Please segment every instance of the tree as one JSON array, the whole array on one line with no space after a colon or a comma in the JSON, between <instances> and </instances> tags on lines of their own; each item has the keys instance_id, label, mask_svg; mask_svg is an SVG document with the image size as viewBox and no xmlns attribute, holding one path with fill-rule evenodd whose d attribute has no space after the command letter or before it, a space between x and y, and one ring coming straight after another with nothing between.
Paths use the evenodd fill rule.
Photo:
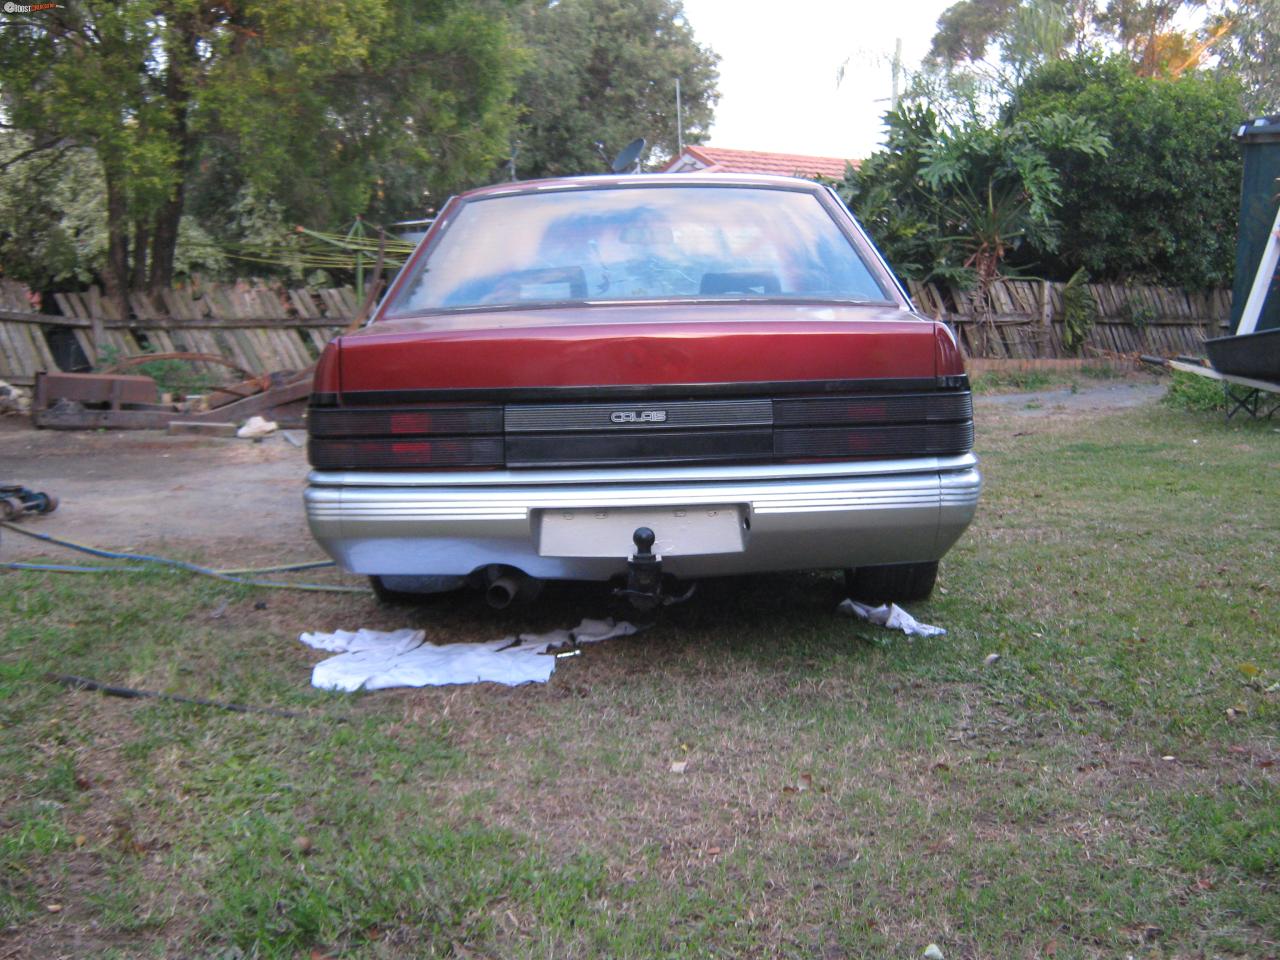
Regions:
<instances>
[{"instance_id":1,"label":"tree","mask_svg":"<svg viewBox=\"0 0 1280 960\"><path fill-rule=\"evenodd\" d=\"M1134 71L1144 76L1175 76L1201 65L1216 43L1227 33L1235 19L1232 14L1205 15L1200 26L1187 31L1178 26L1178 14L1206 8L1206 0L1108 0L1104 5L1095 0L960 0L942 13L931 49L930 61L951 68L986 70L1002 93L1009 93L1041 63L1108 48L1127 57ZM996 47L998 64L987 60L988 48Z\"/></svg>"},{"instance_id":2,"label":"tree","mask_svg":"<svg viewBox=\"0 0 1280 960\"><path fill-rule=\"evenodd\" d=\"M848 169L842 182L835 185L838 193L871 234L876 243L899 274L914 279L945 279L963 281L971 276L952 256L951 246L940 226L935 199L920 174L927 149L936 141L942 122L931 107L916 100L905 100L885 115L888 136L885 148L872 154L856 168Z\"/></svg>"},{"instance_id":3,"label":"tree","mask_svg":"<svg viewBox=\"0 0 1280 960\"><path fill-rule=\"evenodd\" d=\"M1140 75L1150 77L1170 72L1171 68L1180 71L1195 45L1187 34L1174 29L1174 18L1181 10L1204 6L1204 0L1111 0L1095 16L1095 22L1115 39Z\"/></svg>"},{"instance_id":4,"label":"tree","mask_svg":"<svg viewBox=\"0 0 1280 960\"><path fill-rule=\"evenodd\" d=\"M972 286L979 316L992 317L991 289L1005 273L1007 261L1026 249L1052 250L1057 247L1059 223L1055 216L1062 202L1061 183L1049 153L1104 157L1110 146L1090 120L1059 113L1019 120L988 123L975 118L953 126L941 122L927 107L909 103L886 116L891 130L888 147L847 173L840 192L902 274L919 279L944 279ZM995 333L989 324L978 327L983 339Z\"/></svg>"},{"instance_id":5,"label":"tree","mask_svg":"<svg viewBox=\"0 0 1280 960\"><path fill-rule=\"evenodd\" d=\"M455 0L384 0L371 6L350 0L353 20L375 13L373 27L361 21L353 28L369 34L358 53L341 63L313 49L331 41L321 32L305 43L259 44L222 63L205 105L215 135L204 149L207 157L223 153L230 162L211 166L232 172L230 179L201 181L201 211L215 217L227 199L248 185L260 197L272 197L292 221L336 227L362 214L376 221L418 217L447 194L483 180L507 148L516 113L511 101L522 55L503 8ZM302 27L289 23L283 31L287 37Z\"/></svg>"},{"instance_id":6,"label":"tree","mask_svg":"<svg viewBox=\"0 0 1280 960\"><path fill-rule=\"evenodd\" d=\"M976 283L981 296L1003 272L1007 261L1022 249L1053 250L1059 241L1058 211L1063 201L1062 185L1049 156L1054 153L1104 157L1110 146L1091 121L1058 113L1012 122L986 123L975 118L953 126L943 123L926 107L910 102L887 115L891 131L887 147L847 174L840 191L898 270L909 277Z\"/></svg>"},{"instance_id":7,"label":"tree","mask_svg":"<svg viewBox=\"0 0 1280 960\"><path fill-rule=\"evenodd\" d=\"M195 0L129 0L119 3L85 1L16 15L0 34L0 101L12 126L30 137L32 154L75 146L92 150L102 168L108 246L102 276L111 298L123 305L126 290L167 286L172 278L182 216L192 185L256 183L283 194L287 209L328 215L363 211L377 198L387 167L409 167L424 186L450 185L491 167L513 118L508 103L515 66L504 21L459 0L251 0L239 5Z\"/></svg>"},{"instance_id":8,"label":"tree","mask_svg":"<svg viewBox=\"0 0 1280 960\"><path fill-rule=\"evenodd\" d=\"M1047 271L1062 279L1084 266L1094 279L1125 279L1199 288L1229 284L1233 269L1241 158L1230 136L1241 116L1239 83L1205 73L1189 73L1175 80L1136 76L1125 59L1087 56L1047 65L1023 84L1007 110L1006 119L1013 124L1061 114L1090 119L1109 139L1113 148L1105 158L1053 149L1048 155L1061 180L1060 244L1057 250L1037 249Z\"/></svg>"},{"instance_id":9,"label":"tree","mask_svg":"<svg viewBox=\"0 0 1280 960\"><path fill-rule=\"evenodd\" d=\"M1040 252L1052 252L1059 244L1058 212L1064 200L1060 176L1050 156L1104 159L1110 153L1110 144L1091 120L1059 111L995 125L972 123L955 130L944 130L924 149L920 176L936 198L942 228L960 246L964 267L973 271L979 289L983 294L1003 272L1006 259L1025 243Z\"/></svg>"},{"instance_id":10,"label":"tree","mask_svg":"<svg viewBox=\"0 0 1280 960\"><path fill-rule=\"evenodd\" d=\"M697 42L677 0L533 0L521 9L519 22L533 59L519 84L517 98L522 116L514 152L516 173L523 178L603 171L619 150L637 136L646 138L653 158L673 156L677 146L675 80L680 78L684 142L699 143L707 136L717 98L717 55Z\"/></svg>"},{"instance_id":11,"label":"tree","mask_svg":"<svg viewBox=\"0 0 1280 960\"><path fill-rule=\"evenodd\" d=\"M20 279L37 290L82 286L93 278L94 268L104 262L106 244L100 167L92 151L77 147L33 152L32 140L21 133L0 132L0 274Z\"/></svg>"},{"instance_id":12,"label":"tree","mask_svg":"<svg viewBox=\"0 0 1280 960\"><path fill-rule=\"evenodd\" d=\"M1273 113L1280 110L1280 0L1242 0L1223 15L1227 34L1215 49L1218 55L1218 71L1224 75L1236 77L1243 84L1245 109L1251 115Z\"/></svg>"}]
</instances>

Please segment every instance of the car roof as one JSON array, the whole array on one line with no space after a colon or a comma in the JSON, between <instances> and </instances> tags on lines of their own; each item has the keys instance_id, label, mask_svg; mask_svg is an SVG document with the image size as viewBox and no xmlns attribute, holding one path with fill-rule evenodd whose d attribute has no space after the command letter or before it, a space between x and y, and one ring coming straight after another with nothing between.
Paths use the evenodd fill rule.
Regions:
<instances>
[{"instance_id":1,"label":"car roof","mask_svg":"<svg viewBox=\"0 0 1280 960\"><path fill-rule=\"evenodd\" d=\"M825 189L820 183L802 178L759 174L694 173L652 173L654 174L598 175L506 182L473 189L459 194L459 199L476 199L488 197L579 189L589 189L609 187L738 186L797 190L817 192Z\"/></svg>"}]
</instances>

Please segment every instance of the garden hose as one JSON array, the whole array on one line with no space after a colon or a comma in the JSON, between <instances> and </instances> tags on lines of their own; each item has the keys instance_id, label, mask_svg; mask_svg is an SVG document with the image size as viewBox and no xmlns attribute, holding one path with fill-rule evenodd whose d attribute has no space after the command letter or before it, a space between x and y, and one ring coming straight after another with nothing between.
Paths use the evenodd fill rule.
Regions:
<instances>
[{"instance_id":1,"label":"garden hose","mask_svg":"<svg viewBox=\"0 0 1280 960\"><path fill-rule=\"evenodd\" d=\"M104 550L23 528L9 521L0 521L0 526L40 541L102 558L166 566L230 582L253 586L321 592L367 593L368 589L363 587L263 580L239 575L313 569L333 565L333 561L316 561L257 568L213 569L184 561L144 554ZM91 573L139 570L138 566L88 566L0 562L0 568L19 570L42 570L48 572Z\"/></svg>"},{"instance_id":2,"label":"garden hose","mask_svg":"<svg viewBox=\"0 0 1280 960\"><path fill-rule=\"evenodd\" d=\"M287 718L306 718L307 714L275 708L254 706L195 697L110 685L92 679L75 676L49 673L44 676L50 681L58 683L73 689L97 691L109 696L131 699L159 699L189 705L211 707L238 713L255 713ZM346 717L335 717L336 722L346 722Z\"/></svg>"}]
</instances>

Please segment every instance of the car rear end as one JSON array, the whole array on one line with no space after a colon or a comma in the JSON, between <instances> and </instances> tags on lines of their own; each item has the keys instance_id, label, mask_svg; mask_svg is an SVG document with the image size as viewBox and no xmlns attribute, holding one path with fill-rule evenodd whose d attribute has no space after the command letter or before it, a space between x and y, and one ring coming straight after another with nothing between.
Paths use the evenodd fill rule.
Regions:
<instances>
[{"instance_id":1,"label":"car rear end","mask_svg":"<svg viewBox=\"0 0 1280 960\"><path fill-rule=\"evenodd\" d=\"M813 568L848 569L936 563L969 525L980 489L968 385L954 340L943 325L913 315L873 250L861 254L884 273L874 289L887 292L864 303L781 295L751 270L704 270L697 296L595 301L556 265L525 272L520 283L565 284L561 300L387 312L362 332L333 341L318 367L310 416L308 518L317 541L344 567L394 585L447 584L514 573L534 578L604 580L627 573L640 529L652 530L663 572L682 578ZM612 279L600 269L584 271L585 285L597 288ZM709 274L717 285L743 283L750 291L705 291ZM648 223L639 242L667 236Z\"/></svg>"}]
</instances>

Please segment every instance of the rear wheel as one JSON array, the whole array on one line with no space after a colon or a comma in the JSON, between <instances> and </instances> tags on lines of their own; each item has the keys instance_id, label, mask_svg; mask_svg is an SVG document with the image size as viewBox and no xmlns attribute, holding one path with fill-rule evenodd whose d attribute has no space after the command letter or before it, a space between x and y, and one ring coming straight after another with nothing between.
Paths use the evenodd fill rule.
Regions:
<instances>
[{"instance_id":1,"label":"rear wheel","mask_svg":"<svg viewBox=\"0 0 1280 960\"><path fill-rule=\"evenodd\" d=\"M390 589L385 584L382 577L376 576L369 576L370 585L379 603L390 605L412 605L420 598L416 595L407 592Z\"/></svg>"},{"instance_id":2,"label":"rear wheel","mask_svg":"<svg viewBox=\"0 0 1280 960\"><path fill-rule=\"evenodd\" d=\"M939 564L936 560L932 562L870 566L845 571L846 588L850 597L863 603L880 604L889 602L902 603L927 600L934 589Z\"/></svg>"}]
</instances>

